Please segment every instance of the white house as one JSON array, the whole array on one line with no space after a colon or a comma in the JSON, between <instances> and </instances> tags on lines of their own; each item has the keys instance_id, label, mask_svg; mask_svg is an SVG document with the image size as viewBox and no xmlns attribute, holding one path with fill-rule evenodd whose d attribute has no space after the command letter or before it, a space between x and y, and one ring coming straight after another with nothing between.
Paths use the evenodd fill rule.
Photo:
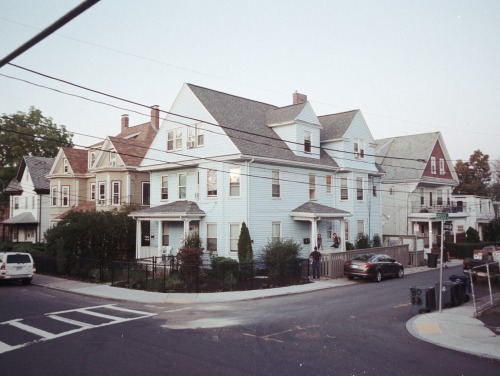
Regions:
<instances>
[{"instance_id":1,"label":"white house","mask_svg":"<svg viewBox=\"0 0 500 376\"><path fill-rule=\"evenodd\" d=\"M485 240L485 230L488 223L496 218L493 205L491 198L472 195L452 195L451 200L451 213L453 213L453 225L450 232L455 241L458 234L464 234L467 230L470 227L478 231L481 240Z\"/></svg>"},{"instance_id":2,"label":"white house","mask_svg":"<svg viewBox=\"0 0 500 376\"><path fill-rule=\"evenodd\" d=\"M346 241L355 242L358 231L370 235L381 234L380 211L380 171L375 164L374 141L360 111L318 117L304 94L294 93L292 105L280 107L185 83L180 91L141 164L139 171L150 171L151 207L131 213L137 221L137 258L161 255L162 250L179 249L185 234L191 230L198 231L206 251L215 252L220 256L237 257L237 243L243 221L249 228L255 256L273 238L292 238L302 243L302 256L309 255L318 233L322 235L325 252L333 251L331 237L335 231L342 239L340 249L344 249Z\"/></svg>"},{"instance_id":3,"label":"white house","mask_svg":"<svg viewBox=\"0 0 500 376\"><path fill-rule=\"evenodd\" d=\"M55 158L49 158L29 156L25 156L20 163L16 177L11 181L6 189L6 193L10 195L10 218L3 221L4 226L10 227L10 241L19 242L39 242L43 240L44 234L49 227L50 223L49 207L50 202L49 189L49 181L45 178L52 166Z\"/></svg>"}]
</instances>

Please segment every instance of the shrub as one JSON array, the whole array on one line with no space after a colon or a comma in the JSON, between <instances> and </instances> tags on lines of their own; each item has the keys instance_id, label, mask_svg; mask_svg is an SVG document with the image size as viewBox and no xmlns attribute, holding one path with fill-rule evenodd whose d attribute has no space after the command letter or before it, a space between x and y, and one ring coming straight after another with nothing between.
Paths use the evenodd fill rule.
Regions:
<instances>
[{"instance_id":1,"label":"shrub","mask_svg":"<svg viewBox=\"0 0 500 376\"><path fill-rule=\"evenodd\" d=\"M355 244L355 248L358 249L365 249L370 247L368 234L366 235L362 233L358 233L357 238Z\"/></svg>"},{"instance_id":2,"label":"shrub","mask_svg":"<svg viewBox=\"0 0 500 376\"><path fill-rule=\"evenodd\" d=\"M346 249L347 251L349 250L353 250L355 249L353 244L348 241L346 241L345 244L346 245Z\"/></svg>"},{"instance_id":3,"label":"shrub","mask_svg":"<svg viewBox=\"0 0 500 376\"><path fill-rule=\"evenodd\" d=\"M242 224L237 246L238 248L238 257L240 265L241 271L241 279L245 280L253 277L253 264L252 266L253 258L253 252L249 230L244 221Z\"/></svg>"},{"instance_id":4,"label":"shrub","mask_svg":"<svg viewBox=\"0 0 500 376\"><path fill-rule=\"evenodd\" d=\"M480 241L480 239L478 231L471 227L469 227L466 232L466 242L469 243L479 243Z\"/></svg>"},{"instance_id":5,"label":"shrub","mask_svg":"<svg viewBox=\"0 0 500 376\"><path fill-rule=\"evenodd\" d=\"M202 243L199 235L197 232L191 231L185 238L183 242L182 248L179 249L177 256L181 263L180 270L180 277L187 283L191 283L198 279L200 273L199 268L202 264L203 248L200 247Z\"/></svg>"},{"instance_id":6,"label":"shrub","mask_svg":"<svg viewBox=\"0 0 500 376\"><path fill-rule=\"evenodd\" d=\"M373 239L373 247L381 247L381 239L379 234L374 234Z\"/></svg>"},{"instance_id":7,"label":"shrub","mask_svg":"<svg viewBox=\"0 0 500 376\"><path fill-rule=\"evenodd\" d=\"M233 259L225 257L214 257L211 263L214 276L217 280L223 280L229 275L234 276L238 271L239 265L237 261Z\"/></svg>"},{"instance_id":8,"label":"shrub","mask_svg":"<svg viewBox=\"0 0 500 376\"><path fill-rule=\"evenodd\" d=\"M262 258L266 265L268 273L268 277L271 279L282 279L295 275L296 269L296 261L301 250L301 245L292 239L273 239L265 246L262 252Z\"/></svg>"}]
</instances>

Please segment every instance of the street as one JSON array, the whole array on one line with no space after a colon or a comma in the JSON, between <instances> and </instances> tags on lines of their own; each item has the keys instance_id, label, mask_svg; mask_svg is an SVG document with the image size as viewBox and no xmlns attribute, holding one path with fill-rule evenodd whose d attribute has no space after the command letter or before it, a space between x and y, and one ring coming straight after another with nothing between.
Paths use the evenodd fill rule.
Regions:
<instances>
[{"instance_id":1,"label":"street","mask_svg":"<svg viewBox=\"0 0 500 376\"><path fill-rule=\"evenodd\" d=\"M0 313L0 363L3 374L28 375L134 375L138 374L161 375L465 375L499 375L500 363L445 349L416 339L407 332L405 324L411 318L409 285L434 285L440 274L435 270L377 283L361 281L353 285L296 295L248 301L212 304L181 304L149 305L90 298L35 286L1 285L2 309ZM445 270L445 278L460 271L457 267Z\"/></svg>"}]
</instances>

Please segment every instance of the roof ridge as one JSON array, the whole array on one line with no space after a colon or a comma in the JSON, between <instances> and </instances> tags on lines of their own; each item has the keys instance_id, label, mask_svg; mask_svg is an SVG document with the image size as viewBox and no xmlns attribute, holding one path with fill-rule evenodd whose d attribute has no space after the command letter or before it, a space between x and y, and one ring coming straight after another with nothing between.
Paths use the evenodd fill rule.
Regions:
<instances>
[{"instance_id":1,"label":"roof ridge","mask_svg":"<svg viewBox=\"0 0 500 376\"><path fill-rule=\"evenodd\" d=\"M252 99L247 98L237 95L224 92L221 91L208 88L193 84L189 83L185 83L190 87L195 87L200 89L222 94L236 98L242 99L244 100L262 104L275 107L276 108L281 108L277 106L276 105Z\"/></svg>"}]
</instances>

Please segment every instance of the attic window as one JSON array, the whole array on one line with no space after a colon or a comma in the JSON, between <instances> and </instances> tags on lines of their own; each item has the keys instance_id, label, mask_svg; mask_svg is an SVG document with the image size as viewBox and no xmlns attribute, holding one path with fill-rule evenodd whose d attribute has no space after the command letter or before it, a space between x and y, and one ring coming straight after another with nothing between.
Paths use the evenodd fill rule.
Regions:
<instances>
[{"instance_id":1,"label":"attic window","mask_svg":"<svg viewBox=\"0 0 500 376\"><path fill-rule=\"evenodd\" d=\"M307 131L305 131L304 134L304 152L307 153L311 153L311 132Z\"/></svg>"},{"instance_id":2,"label":"attic window","mask_svg":"<svg viewBox=\"0 0 500 376\"><path fill-rule=\"evenodd\" d=\"M69 173L69 164L67 159L65 157L63 160L63 172L65 173Z\"/></svg>"},{"instance_id":3,"label":"attic window","mask_svg":"<svg viewBox=\"0 0 500 376\"><path fill-rule=\"evenodd\" d=\"M131 134L125 137L124 138L124 139L128 139L137 138L141 133L142 132L137 132L132 134Z\"/></svg>"},{"instance_id":4,"label":"attic window","mask_svg":"<svg viewBox=\"0 0 500 376\"><path fill-rule=\"evenodd\" d=\"M355 158L364 158L365 154L365 151L364 140L359 139L355 142L354 143L354 154Z\"/></svg>"}]
</instances>

